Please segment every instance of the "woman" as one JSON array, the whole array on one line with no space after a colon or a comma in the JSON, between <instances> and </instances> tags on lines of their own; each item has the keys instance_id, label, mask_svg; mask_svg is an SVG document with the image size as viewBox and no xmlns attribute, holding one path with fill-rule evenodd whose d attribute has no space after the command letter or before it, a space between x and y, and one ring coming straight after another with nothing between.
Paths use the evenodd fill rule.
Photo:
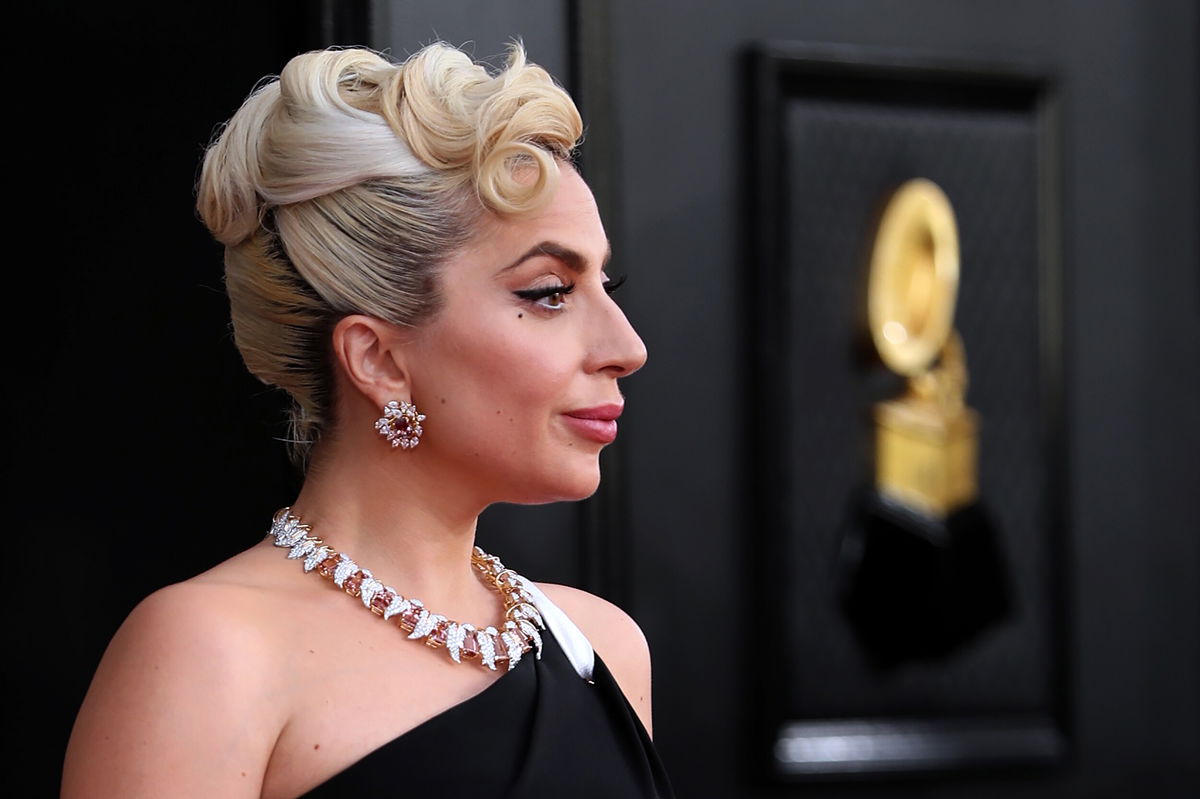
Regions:
<instances>
[{"instance_id":1,"label":"woman","mask_svg":"<svg viewBox=\"0 0 1200 799\"><path fill-rule=\"evenodd\" d=\"M599 486L598 452L614 438L623 403L617 381L643 365L646 349L609 295L608 244L590 192L569 160L583 127L571 99L516 46L505 69L493 76L454 48L435 43L398 66L362 49L300 55L246 101L206 154L197 203L204 221L226 249L226 275L236 342L249 369L264 382L287 390L294 401L292 455L307 477L293 505L276 513L266 540L201 575L152 594L129 615L100 664L73 731L64 771L63 796L337 796L367 787L376 795L665 796L671 792L650 740L650 660L644 636L627 614L601 599L565 586L532 584L474 548L477 517L493 502L538 503L585 498Z\"/></svg>"}]
</instances>

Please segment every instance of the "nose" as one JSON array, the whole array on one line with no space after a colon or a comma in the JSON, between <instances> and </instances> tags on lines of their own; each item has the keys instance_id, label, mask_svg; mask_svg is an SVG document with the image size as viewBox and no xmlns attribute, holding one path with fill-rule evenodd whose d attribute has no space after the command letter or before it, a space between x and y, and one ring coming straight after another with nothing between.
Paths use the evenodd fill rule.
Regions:
<instances>
[{"instance_id":1,"label":"nose","mask_svg":"<svg viewBox=\"0 0 1200 799\"><path fill-rule=\"evenodd\" d=\"M594 371L607 372L616 378L634 373L643 366L647 358L647 348L632 326L621 308L612 300L606 297L603 306L603 324L597 326L597 334L593 342L592 353L592 367Z\"/></svg>"}]
</instances>

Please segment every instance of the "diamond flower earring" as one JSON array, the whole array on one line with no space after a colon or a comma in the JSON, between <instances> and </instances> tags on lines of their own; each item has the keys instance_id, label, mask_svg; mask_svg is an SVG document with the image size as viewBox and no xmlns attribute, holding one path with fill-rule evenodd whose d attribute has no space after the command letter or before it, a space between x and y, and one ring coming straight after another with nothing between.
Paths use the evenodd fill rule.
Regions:
<instances>
[{"instance_id":1,"label":"diamond flower earring","mask_svg":"<svg viewBox=\"0 0 1200 799\"><path fill-rule=\"evenodd\" d=\"M397 401L392 400L383 407L383 416L375 422L375 428L395 447L410 449L416 447L423 432L422 422L427 416L418 412L415 404L403 400Z\"/></svg>"}]
</instances>

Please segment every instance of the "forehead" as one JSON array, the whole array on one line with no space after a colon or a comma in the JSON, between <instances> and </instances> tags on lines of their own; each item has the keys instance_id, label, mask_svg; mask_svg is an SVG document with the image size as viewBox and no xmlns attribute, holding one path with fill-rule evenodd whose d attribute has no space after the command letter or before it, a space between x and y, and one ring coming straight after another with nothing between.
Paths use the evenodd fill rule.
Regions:
<instances>
[{"instance_id":1,"label":"forehead","mask_svg":"<svg viewBox=\"0 0 1200 799\"><path fill-rule=\"evenodd\" d=\"M541 242L554 241L583 255L591 266L601 264L607 250L608 243L592 193L576 170L568 165L561 165L558 184L550 200L541 208L529 214L504 217L489 212L481 218L478 231L459 259L481 269L501 269Z\"/></svg>"}]
</instances>

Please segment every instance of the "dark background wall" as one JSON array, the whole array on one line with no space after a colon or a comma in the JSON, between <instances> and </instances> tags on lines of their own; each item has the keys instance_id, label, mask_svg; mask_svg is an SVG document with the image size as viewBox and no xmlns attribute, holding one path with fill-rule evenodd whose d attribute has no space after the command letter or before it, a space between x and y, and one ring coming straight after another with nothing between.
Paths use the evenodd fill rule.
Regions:
<instances>
[{"instance_id":1,"label":"dark background wall","mask_svg":"<svg viewBox=\"0 0 1200 799\"><path fill-rule=\"evenodd\" d=\"M583 163L605 215L618 265L631 275L622 302L651 350L649 365L627 384L630 406L619 449L608 454L603 493L583 505L490 511L480 535L532 578L571 582L614 599L640 620L654 650L656 739L681 796L1186 796L1200 784L1193 758L1200 744L1200 538L1193 500L1200 481L1200 130L1200 10L1185 0L1074 2L599 2L528 3L234 3L23 9L12 31L22 43L9 70L11 128L20 140L7 189L19 212L9 244L14 449L8 466L15 704L9 719L25 743L14 758L33 795L53 795L70 725L107 640L138 599L253 544L298 487L282 451L282 400L244 373L228 332L218 250L193 215L193 186L202 147L255 83L297 52L328 44L368 43L400 56L439 36L488 57L514 34L577 95L590 128ZM1056 303L1060 434L1027 464L1050 475L1061 513L1023 538L1058 548L1061 557L1027 579L1060 624L1051 660L1030 676L1019 657L989 675L994 680L1058 680L1044 713L1065 745L1059 758L987 770L927 769L905 776L871 773L848 782L825 773L798 785L772 762L771 744L780 722L803 720L804 696L823 696L810 674L837 665L822 648L786 655L752 640L745 618L774 612L797 593L764 591L754 579L768 544L785 543L820 563L820 533L799 519L767 536L759 527L755 418L754 325L771 289L755 280L753 138L745 53L766 42L847 47L869 61L883 51L969 63L1030 64L1057 101L1056 202L1039 211L1060 244L1048 264L1062 284ZM920 664L932 689L906 698L916 718L949 701L938 686L1004 636L998 634L941 662ZM789 366L810 392L822 391L823 377L804 361ZM831 598L814 595L813 604L786 608L802 626ZM829 470L821 460L799 460L797 482ZM761 683L782 684L793 701L752 690ZM895 673L873 676L870 691L896 688ZM848 719L882 717L867 699Z\"/></svg>"},{"instance_id":2,"label":"dark background wall","mask_svg":"<svg viewBox=\"0 0 1200 799\"><path fill-rule=\"evenodd\" d=\"M634 260L628 306L648 343L652 360L636 382L629 446L636 571L646 586L634 607L657 645L657 735L669 763L686 763L680 786L693 795L786 795L789 789L762 787L765 767L747 766L738 735L748 735L745 685L770 672L783 647L710 656L692 667L689 642L739 627L746 614L773 611L763 598L707 618L714 590L745 598L755 587L746 575L765 536L747 522L756 518L747 418L762 409L744 404L749 322L770 310L773 285L759 282L737 206L749 156L740 109L747 93L737 62L745 48L765 39L1039 64L1060 96L1061 240L1064 458L1051 466L1064 507L1061 525L1044 530L1063 542L1064 568L1042 577L1057 590L1065 622L1068 759L1060 767L957 779L840 786L840 795L987 796L1180 796L1195 788L1198 703L1197 522L1188 499L1200 482L1197 374L1200 350L1197 230L1197 9L1190 3L748 3L613 5L612 29L622 168L619 251ZM840 639L832 629L823 646L788 662L790 683L820 699L823 686L806 681ZM1021 658L990 674L995 685L1025 680ZM800 462L798 482L821 479L830 464L814 458ZM951 658L945 669L981 658L996 636ZM793 574L813 559L831 560L824 546L811 545L792 566ZM788 536L817 542L823 531L800 520ZM824 392L824 373L802 374L801 391ZM806 605L792 615L807 628L820 616ZM663 307L667 299L687 309L685 323ZM770 698L759 697L752 715L771 715ZM685 469L658 454L686 452ZM878 679L889 687L911 675L906 671ZM935 705L944 694L933 688L924 698ZM985 498L998 486L984 481Z\"/></svg>"}]
</instances>

